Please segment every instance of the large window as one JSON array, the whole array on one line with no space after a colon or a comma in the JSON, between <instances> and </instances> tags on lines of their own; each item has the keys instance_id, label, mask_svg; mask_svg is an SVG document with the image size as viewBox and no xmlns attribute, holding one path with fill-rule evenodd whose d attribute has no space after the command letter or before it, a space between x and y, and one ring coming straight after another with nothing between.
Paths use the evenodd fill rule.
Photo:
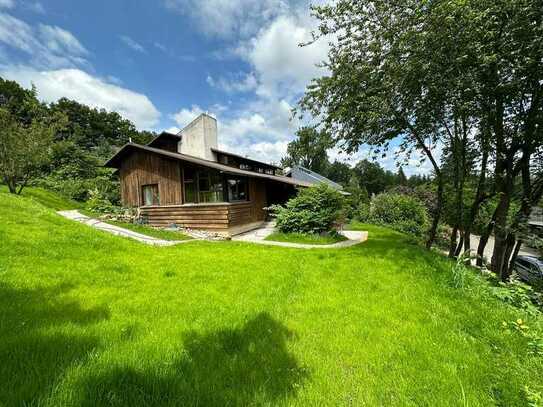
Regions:
<instances>
[{"instance_id":1,"label":"large window","mask_svg":"<svg viewBox=\"0 0 543 407\"><path fill-rule=\"evenodd\" d=\"M231 202L248 201L248 183L246 178L230 177L232 178L228 178L226 182L228 190L228 201Z\"/></svg>"},{"instance_id":2,"label":"large window","mask_svg":"<svg viewBox=\"0 0 543 407\"><path fill-rule=\"evenodd\" d=\"M216 172L203 170L198 172L198 178L199 200L200 203L205 203L224 202L223 189L223 185L221 176Z\"/></svg>"},{"instance_id":3,"label":"large window","mask_svg":"<svg viewBox=\"0 0 543 407\"><path fill-rule=\"evenodd\" d=\"M142 188L142 202L144 206L156 205L160 205L159 193L158 184L150 184L148 185L143 185Z\"/></svg>"},{"instance_id":4,"label":"large window","mask_svg":"<svg viewBox=\"0 0 543 407\"><path fill-rule=\"evenodd\" d=\"M245 177L240 177L222 174L217 171L204 169L197 169L186 167L183 170L184 203L201 203L240 202L249 200L248 189L248 179Z\"/></svg>"},{"instance_id":5,"label":"large window","mask_svg":"<svg viewBox=\"0 0 543 407\"><path fill-rule=\"evenodd\" d=\"M191 168L186 168L183 170L184 192L184 203L197 203L196 182L196 171Z\"/></svg>"}]
</instances>

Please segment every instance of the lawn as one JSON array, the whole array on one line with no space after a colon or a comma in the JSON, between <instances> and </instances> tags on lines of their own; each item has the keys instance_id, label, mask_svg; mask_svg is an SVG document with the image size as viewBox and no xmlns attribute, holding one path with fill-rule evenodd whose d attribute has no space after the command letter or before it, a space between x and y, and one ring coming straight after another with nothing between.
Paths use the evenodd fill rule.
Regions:
<instances>
[{"instance_id":1,"label":"lawn","mask_svg":"<svg viewBox=\"0 0 543 407\"><path fill-rule=\"evenodd\" d=\"M84 205L81 203L64 197L60 195L45 189L37 187L27 187L22 190L21 196L31 199L49 208L56 210L82 209ZM8 193L8 188L4 185L0 185L0 193Z\"/></svg>"},{"instance_id":2,"label":"lawn","mask_svg":"<svg viewBox=\"0 0 543 407\"><path fill-rule=\"evenodd\" d=\"M181 232L170 230L159 229L144 225L130 223L124 222L108 220L104 222L115 225L131 230L135 232L144 234L148 236L154 237L160 239L173 241L178 240L188 240L193 238Z\"/></svg>"},{"instance_id":3,"label":"lawn","mask_svg":"<svg viewBox=\"0 0 543 407\"><path fill-rule=\"evenodd\" d=\"M369 241L351 248L320 251L303 250L233 242L193 242L171 247L152 247L108 234L62 218L36 200L0 193L0 381L0 405L80 406L283 405L490 406L526 406L524 386L542 392L543 359L528 354L525 337L503 331L502 322L524 318L532 330L543 321L503 304L489 294L486 283L473 275L467 290L452 288L449 261L408 242L403 236L390 230L368 226Z\"/></svg>"},{"instance_id":4,"label":"lawn","mask_svg":"<svg viewBox=\"0 0 543 407\"><path fill-rule=\"evenodd\" d=\"M321 235L313 234L291 233L275 232L265 238L265 240L274 241L294 243L324 245L337 243L348 239L344 236L340 235Z\"/></svg>"}]
</instances>

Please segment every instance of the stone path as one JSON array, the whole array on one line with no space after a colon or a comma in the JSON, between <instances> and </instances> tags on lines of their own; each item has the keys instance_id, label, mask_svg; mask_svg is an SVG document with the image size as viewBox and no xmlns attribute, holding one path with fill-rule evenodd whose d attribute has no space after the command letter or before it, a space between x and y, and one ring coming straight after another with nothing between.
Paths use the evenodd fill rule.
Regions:
<instances>
[{"instance_id":1,"label":"stone path","mask_svg":"<svg viewBox=\"0 0 543 407\"><path fill-rule=\"evenodd\" d=\"M133 239L145 244L157 246L170 246L190 242L195 240L190 240L170 241L152 237L139 233L114 225L113 225L91 218L80 213L76 210L69 210L65 211L58 211L57 213L65 218L79 222L103 231L113 234L117 236L121 236Z\"/></svg>"},{"instance_id":2,"label":"stone path","mask_svg":"<svg viewBox=\"0 0 543 407\"><path fill-rule=\"evenodd\" d=\"M274 222L268 222L260 228L233 237L232 240L237 241L249 242L266 245L306 249L328 249L349 247L363 242L367 240L367 232L357 231L340 231L348 240L343 241L332 244L320 245L295 243L268 241L264 239L274 232ZM198 239L175 241L170 241L152 237L94 219L82 214L76 210L68 210L66 211L57 211L58 214L68 219L79 222L103 231L116 235L133 239L145 244L157 246L170 246L193 241Z\"/></svg>"},{"instance_id":3,"label":"stone path","mask_svg":"<svg viewBox=\"0 0 543 407\"><path fill-rule=\"evenodd\" d=\"M274 222L268 222L260 228L234 237L231 240L238 241L248 242L266 245L286 247L305 249L329 249L349 247L363 242L367 240L368 233L363 231L342 231L341 234L345 236L348 240L343 241L332 244L326 244L322 245L316 244L309 244L269 241L264 239L274 232Z\"/></svg>"}]
</instances>

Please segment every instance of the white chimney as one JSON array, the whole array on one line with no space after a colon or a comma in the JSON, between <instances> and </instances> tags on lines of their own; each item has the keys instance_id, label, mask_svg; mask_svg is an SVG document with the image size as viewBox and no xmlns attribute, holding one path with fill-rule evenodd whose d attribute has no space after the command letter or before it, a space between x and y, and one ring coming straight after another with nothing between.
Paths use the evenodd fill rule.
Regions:
<instances>
[{"instance_id":1,"label":"white chimney","mask_svg":"<svg viewBox=\"0 0 543 407\"><path fill-rule=\"evenodd\" d=\"M211 149L214 148L218 148L217 132L217 123L216 119L205 113L202 113L188 125L180 131L179 135L182 137L179 143L178 151L182 154L189 155L209 160L216 161L215 155Z\"/></svg>"}]
</instances>

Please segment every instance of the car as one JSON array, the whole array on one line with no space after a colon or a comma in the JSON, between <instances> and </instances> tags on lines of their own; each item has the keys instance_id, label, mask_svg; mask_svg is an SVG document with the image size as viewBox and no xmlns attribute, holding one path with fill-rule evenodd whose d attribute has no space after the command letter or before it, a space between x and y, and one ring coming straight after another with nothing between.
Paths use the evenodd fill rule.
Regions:
<instances>
[{"instance_id":1,"label":"car","mask_svg":"<svg viewBox=\"0 0 543 407\"><path fill-rule=\"evenodd\" d=\"M522 255L516 258L514 265L515 270L521 280L531 283L542 284L543 282L543 258L538 257L534 256Z\"/></svg>"}]
</instances>

